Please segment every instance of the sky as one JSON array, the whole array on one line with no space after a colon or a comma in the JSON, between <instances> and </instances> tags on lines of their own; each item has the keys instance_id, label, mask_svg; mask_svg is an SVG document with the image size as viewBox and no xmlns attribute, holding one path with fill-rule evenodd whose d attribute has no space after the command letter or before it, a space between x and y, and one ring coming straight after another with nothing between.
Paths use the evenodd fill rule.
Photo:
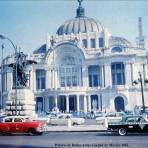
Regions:
<instances>
[{"instance_id":1,"label":"sky","mask_svg":"<svg viewBox=\"0 0 148 148\"><path fill-rule=\"evenodd\" d=\"M0 34L4 35L12 40L14 44L18 46L23 52L27 53L31 53L42 45L46 42L46 37L47 33L52 34L50 35L55 35L58 28L61 25L67 20L76 17L76 10L78 6L77 0L0 0ZM143 33L146 37L146 44L148 40L147 38L148 34L148 0L138 0L83 0L82 4L85 9L85 16L93 18L99 20L108 30L112 35L116 36L120 36L125 38L134 43L136 39L135 39L138 35L138 17L142 17L143 25ZM6 40L0 40L0 44L4 43L5 48L4 57L14 52L13 51L11 44ZM0 53L1 56L1 50Z\"/></svg>"}]
</instances>

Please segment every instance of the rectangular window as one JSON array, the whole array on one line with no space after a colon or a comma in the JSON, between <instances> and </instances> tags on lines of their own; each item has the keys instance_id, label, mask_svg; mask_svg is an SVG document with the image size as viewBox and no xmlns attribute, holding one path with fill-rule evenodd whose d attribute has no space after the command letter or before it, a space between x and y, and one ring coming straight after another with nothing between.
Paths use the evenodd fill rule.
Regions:
<instances>
[{"instance_id":1,"label":"rectangular window","mask_svg":"<svg viewBox=\"0 0 148 148\"><path fill-rule=\"evenodd\" d=\"M77 86L77 77L76 76L72 76L72 86Z\"/></svg>"},{"instance_id":2,"label":"rectangular window","mask_svg":"<svg viewBox=\"0 0 148 148\"><path fill-rule=\"evenodd\" d=\"M66 72L68 75L71 74L71 68L66 68Z\"/></svg>"},{"instance_id":3,"label":"rectangular window","mask_svg":"<svg viewBox=\"0 0 148 148\"><path fill-rule=\"evenodd\" d=\"M72 87L70 86L74 87L79 85L78 81L79 82L80 67L72 66L73 67L68 66L63 68L64 70L65 68L65 74L64 72L63 74L61 69L59 75L60 83L61 87L66 87L64 86Z\"/></svg>"},{"instance_id":4,"label":"rectangular window","mask_svg":"<svg viewBox=\"0 0 148 148\"><path fill-rule=\"evenodd\" d=\"M71 84L71 77L69 76L67 76L66 83L67 81L67 86L69 86L70 88Z\"/></svg>"},{"instance_id":5,"label":"rectangular window","mask_svg":"<svg viewBox=\"0 0 148 148\"><path fill-rule=\"evenodd\" d=\"M87 48L87 40L85 39L83 39L82 42L84 48Z\"/></svg>"},{"instance_id":6,"label":"rectangular window","mask_svg":"<svg viewBox=\"0 0 148 148\"><path fill-rule=\"evenodd\" d=\"M96 87L98 86L98 75L93 75L93 86Z\"/></svg>"},{"instance_id":7,"label":"rectangular window","mask_svg":"<svg viewBox=\"0 0 148 148\"><path fill-rule=\"evenodd\" d=\"M90 65L88 69L89 77L89 87L97 87L102 84L100 82L101 77L100 72L100 67L95 65L91 66Z\"/></svg>"},{"instance_id":8,"label":"rectangular window","mask_svg":"<svg viewBox=\"0 0 148 148\"><path fill-rule=\"evenodd\" d=\"M45 70L39 69L37 70L36 71L36 89L45 89L45 83L46 79L45 81L46 77L46 73Z\"/></svg>"},{"instance_id":9,"label":"rectangular window","mask_svg":"<svg viewBox=\"0 0 148 148\"><path fill-rule=\"evenodd\" d=\"M112 84L115 85L116 83L114 82L116 82L115 78L115 74L112 74Z\"/></svg>"},{"instance_id":10,"label":"rectangular window","mask_svg":"<svg viewBox=\"0 0 148 148\"><path fill-rule=\"evenodd\" d=\"M89 87L92 87L92 75L89 75Z\"/></svg>"},{"instance_id":11,"label":"rectangular window","mask_svg":"<svg viewBox=\"0 0 148 148\"><path fill-rule=\"evenodd\" d=\"M41 79L41 89L45 89L45 77L44 77L42 78Z\"/></svg>"},{"instance_id":12,"label":"rectangular window","mask_svg":"<svg viewBox=\"0 0 148 148\"><path fill-rule=\"evenodd\" d=\"M124 68L124 64L122 63L113 63L111 67L112 75L112 85L125 85L125 81Z\"/></svg>"},{"instance_id":13,"label":"rectangular window","mask_svg":"<svg viewBox=\"0 0 148 148\"><path fill-rule=\"evenodd\" d=\"M65 77L61 77L61 87L65 87Z\"/></svg>"},{"instance_id":14,"label":"rectangular window","mask_svg":"<svg viewBox=\"0 0 148 148\"><path fill-rule=\"evenodd\" d=\"M65 69L64 68L60 68L60 72L61 74L65 74Z\"/></svg>"},{"instance_id":15,"label":"rectangular window","mask_svg":"<svg viewBox=\"0 0 148 148\"><path fill-rule=\"evenodd\" d=\"M104 47L104 39L103 38L99 38L99 47Z\"/></svg>"},{"instance_id":16,"label":"rectangular window","mask_svg":"<svg viewBox=\"0 0 148 148\"><path fill-rule=\"evenodd\" d=\"M116 81L117 85L123 84L122 83L122 77L121 73L117 73L117 83Z\"/></svg>"},{"instance_id":17,"label":"rectangular window","mask_svg":"<svg viewBox=\"0 0 148 148\"><path fill-rule=\"evenodd\" d=\"M96 48L96 46L95 39L90 39L90 44L91 48Z\"/></svg>"}]
</instances>

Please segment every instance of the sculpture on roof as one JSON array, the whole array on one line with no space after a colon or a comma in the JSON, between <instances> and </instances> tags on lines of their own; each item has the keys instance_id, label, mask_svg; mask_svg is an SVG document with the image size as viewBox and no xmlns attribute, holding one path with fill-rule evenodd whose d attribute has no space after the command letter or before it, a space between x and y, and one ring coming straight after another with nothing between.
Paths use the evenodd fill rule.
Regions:
<instances>
[{"instance_id":1,"label":"sculpture on roof","mask_svg":"<svg viewBox=\"0 0 148 148\"><path fill-rule=\"evenodd\" d=\"M51 36L50 45L51 43L51 48L53 48L53 46L54 46L56 42L53 36Z\"/></svg>"},{"instance_id":2,"label":"sculpture on roof","mask_svg":"<svg viewBox=\"0 0 148 148\"><path fill-rule=\"evenodd\" d=\"M83 0L78 0L79 4L80 7Z\"/></svg>"}]
</instances>

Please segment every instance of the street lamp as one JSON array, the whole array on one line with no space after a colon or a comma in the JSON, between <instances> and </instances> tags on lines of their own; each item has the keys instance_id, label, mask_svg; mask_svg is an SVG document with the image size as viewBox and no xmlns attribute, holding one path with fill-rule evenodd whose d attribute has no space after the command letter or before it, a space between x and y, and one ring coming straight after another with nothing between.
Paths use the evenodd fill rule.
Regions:
<instances>
[{"instance_id":1,"label":"street lamp","mask_svg":"<svg viewBox=\"0 0 148 148\"><path fill-rule=\"evenodd\" d=\"M16 82L15 82L16 83L15 85L16 85L16 88L15 88L15 95L16 95L16 97L15 97L15 113L17 115L17 62L19 62L17 61L17 53L19 53L17 52L17 46L14 45L14 43L12 42L12 40L9 39L8 37L6 37L3 35L0 34L0 38L1 40L8 40L11 44L12 45L15 51L15 56L16 56L16 64L15 64L16 67L15 67L15 79L16 79ZM2 51L3 52L3 51ZM2 58L3 58L3 57ZM3 59L2 59L3 60ZM3 65L2 66L3 66ZM2 92L1 92L2 93ZM2 98L1 99L2 99Z\"/></svg>"},{"instance_id":2,"label":"street lamp","mask_svg":"<svg viewBox=\"0 0 148 148\"><path fill-rule=\"evenodd\" d=\"M1 110L3 107L3 102L2 98L3 98L2 92L3 92L2 84L3 76L2 78L3 74L3 53L4 45L2 43L1 48L2 51L1 56L1 95L0 108Z\"/></svg>"},{"instance_id":3,"label":"street lamp","mask_svg":"<svg viewBox=\"0 0 148 148\"><path fill-rule=\"evenodd\" d=\"M142 103L142 113L145 113L145 104L144 95L143 86L143 82L146 83L148 83L148 80L143 80L141 73L142 72L138 72L139 76L138 81L137 80L133 81L134 84L138 84L140 82L141 91Z\"/></svg>"}]
</instances>

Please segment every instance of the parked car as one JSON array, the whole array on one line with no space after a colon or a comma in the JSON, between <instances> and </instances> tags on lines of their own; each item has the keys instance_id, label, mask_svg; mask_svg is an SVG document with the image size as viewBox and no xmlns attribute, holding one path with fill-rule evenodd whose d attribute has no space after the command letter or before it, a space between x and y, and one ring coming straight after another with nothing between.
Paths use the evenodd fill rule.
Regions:
<instances>
[{"instance_id":1,"label":"parked car","mask_svg":"<svg viewBox=\"0 0 148 148\"><path fill-rule=\"evenodd\" d=\"M97 123L103 125L106 119L108 123L120 122L125 115L125 113L121 112L110 112L108 113L103 116L97 117L96 120Z\"/></svg>"},{"instance_id":2,"label":"parked car","mask_svg":"<svg viewBox=\"0 0 148 148\"><path fill-rule=\"evenodd\" d=\"M43 134L43 133L45 130L46 123L45 122L37 121L33 121L27 116L6 116L8 117L4 117L0 118L0 134L9 133L26 133L30 135L39 135Z\"/></svg>"},{"instance_id":3,"label":"parked car","mask_svg":"<svg viewBox=\"0 0 148 148\"><path fill-rule=\"evenodd\" d=\"M130 116L131 114L131 116L136 114L134 113L136 112L129 110L128 110L124 111L124 112L126 116Z\"/></svg>"},{"instance_id":4,"label":"parked car","mask_svg":"<svg viewBox=\"0 0 148 148\"><path fill-rule=\"evenodd\" d=\"M48 112L47 114L46 112L46 117L51 118L57 117L58 113L59 114L61 113L52 112Z\"/></svg>"},{"instance_id":5,"label":"parked car","mask_svg":"<svg viewBox=\"0 0 148 148\"><path fill-rule=\"evenodd\" d=\"M143 116L128 116L124 118L123 119L121 122L117 123L109 123L108 126L108 131L114 132L118 132L119 134L119 135L123 136L127 134L128 133L148 133L148 124L147 119Z\"/></svg>"},{"instance_id":6,"label":"parked car","mask_svg":"<svg viewBox=\"0 0 148 148\"><path fill-rule=\"evenodd\" d=\"M53 118L50 119L50 124L53 125L67 125L68 123L69 118L71 122L71 125L77 125L84 124L85 120L84 118L74 117L73 118L72 114L59 114L57 117Z\"/></svg>"},{"instance_id":7,"label":"parked car","mask_svg":"<svg viewBox=\"0 0 148 148\"><path fill-rule=\"evenodd\" d=\"M101 111L97 111L95 114L95 118L102 117L104 116L104 113Z\"/></svg>"},{"instance_id":8,"label":"parked car","mask_svg":"<svg viewBox=\"0 0 148 148\"><path fill-rule=\"evenodd\" d=\"M32 116L30 117L32 121L42 121L47 123L48 125L50 122L50 117L49 117L45 115L41 115L39 116Z\"/></svg>"}]
</instances>

